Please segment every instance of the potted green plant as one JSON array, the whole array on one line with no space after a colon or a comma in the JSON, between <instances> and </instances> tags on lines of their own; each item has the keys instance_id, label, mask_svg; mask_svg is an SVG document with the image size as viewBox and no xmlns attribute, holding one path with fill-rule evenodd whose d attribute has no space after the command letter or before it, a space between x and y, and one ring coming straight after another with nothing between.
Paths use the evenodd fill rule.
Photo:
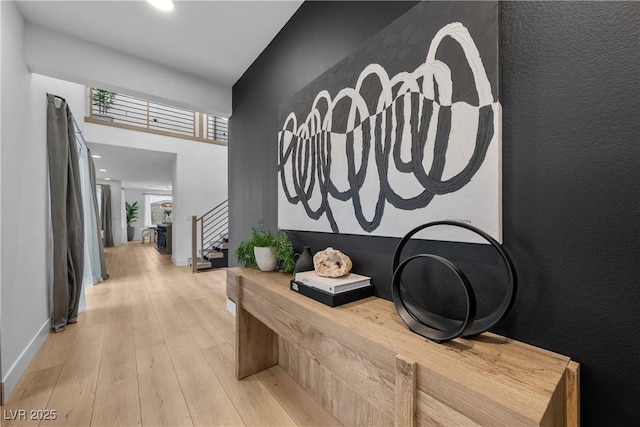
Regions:
<instances>
[{"instance_id":1,"label":"potted green plant","mask_svg":"<svg viewBox=\"0 0 640 427\"><path fill-rule=\"evenodd\" d=\"M280 262L280 270L286 273L293 273L295 268L293 249L292 245L286 233L282 231L272 232L265 230L264 226L260 225L259 227L253 227L251 237L241 242L235 252L238 262L245 267L256 265L263 271L271 271L275 269L278 262Z\"/></svg>"},{"instance_id":2,"label":"potted green plant","mask_svg":"<svg viewBox=\"0 0 640 427\"><path fill-rule=\"evenodd\" d=\"M137 205L137 201L132 204L125 201L125 205L127 226L127 240L132 241L135 233L135 229L132 225L133 221L134 223L138 217L139 206Z\"/></svg>"},{"instance_id":3,"label":"potted green plant","mask_svg":"<svg viewBox=\"0 0 640 427\"><path fill-rule=\"evenodd\" d=\"M98 112L97 116L101 118L113 121L113 117L108 116L107 114L114 104L115 100L116 93L108 91L101 89L95 89L95 90L92 96L93 104L98 107Z\"/></svg>"}]
</instances>

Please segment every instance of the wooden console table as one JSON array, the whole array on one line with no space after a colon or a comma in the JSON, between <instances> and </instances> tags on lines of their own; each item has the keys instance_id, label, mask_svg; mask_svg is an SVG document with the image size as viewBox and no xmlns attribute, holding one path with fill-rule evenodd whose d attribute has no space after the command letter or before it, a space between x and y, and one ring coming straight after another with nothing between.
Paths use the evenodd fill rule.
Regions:
<instances>
[{"instance_id":1,"label":"wooden console table","mask_svg":"<svg viewBox=\"0 0 640 427\"><path fill-rule=\"evenodd\" d=\"M289 290L289 276L275 272L265 273L251 268L229 268L227 275L227 296L236 303L236 377L242 379L278 363L345 425L390 425L403 426L430 425L579 426L579 365L570 358L490 333L485 333L473 339L458 339L442 344L433 343L409 331L397 314L391 302L374 297L334 308L329 307Z\"/></svg>"}]
</instances>

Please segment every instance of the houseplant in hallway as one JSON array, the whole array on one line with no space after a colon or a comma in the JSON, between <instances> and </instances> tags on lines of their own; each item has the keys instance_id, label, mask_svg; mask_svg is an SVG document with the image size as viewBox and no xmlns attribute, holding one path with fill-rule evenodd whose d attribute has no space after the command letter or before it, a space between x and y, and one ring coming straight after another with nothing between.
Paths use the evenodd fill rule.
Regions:
<instances>
[{"instance_id":1,"label":"houseplant in hallway","mask_svg":"<svg viewBox=\"0 0 640 427\"><path fill-rule=\"evenodd\" d=\"M257 265L263 271L270 271L274 270L280 261L280 270L286 273L293 273L295 266L292 246L287 234L283 231L272 232L265 230L264 226L260 225L259 227L253 227L251 237L241 242L235 252L238 262L244 266L250 266Z\"/></svg>"},{"instance_id":2,"label":"houseplant in hallway","mask_svg":"<svg viewBox=\"0 0 640 427\"><path fill-rule=\"evenodd\" d=\"M92 114L101 119L112 121L115 119L107 114L114 104L115 100L116 93L101 89L94 89L92 97L93 103L98 109L98 114Z\"/></svg>"},{"instance_id":3,"label":"houseplant in hallway","mask_svg":"<svg viewBox=\"0 0 640 427\"><path fill-rule=\"evenodd\" d=\"M135 229L132 225L133 221L134 223L138 217L139 206L137 205L137 201L132 204L125 201L126 216L127 226L127 240L132 241L135 233Z\"/></svg>"}]
</instances>

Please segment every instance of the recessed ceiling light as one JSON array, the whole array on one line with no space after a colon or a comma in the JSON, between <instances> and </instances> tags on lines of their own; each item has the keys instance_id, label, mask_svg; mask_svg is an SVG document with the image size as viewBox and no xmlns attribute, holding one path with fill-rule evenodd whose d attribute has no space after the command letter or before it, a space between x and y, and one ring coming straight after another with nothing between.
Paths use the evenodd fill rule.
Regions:
<instances>
[{"instance_id":1,"label":"recessed ceiling light","mask_svg":"<svg viewBox=\"0 0 640 427\"><path fill-rule=\"evenodd\" d=\"M101 158L101 156L97 154L92 154L91 157L94 158Z\"/></svg>"},{"instance_id":2,"label":"recessed ceiling light","mask_svg":"<svg viewBox=\"0 0 640 427\"><path fill-rule=\"evenodd\" d=\"M173 10L174 6L174 4L172 0L147 0L148 2L158 9L162 11L169 11Z\"/></svg>"},{"instance_id":3,"label":"recessed ceiling light","mask_svg":"<svg viewBox=\"0 0 640 427\"><path fill-rule=\"evenodd\" d=\"M105 181L109 181L112 179L110 178L104 178Z\"/></svg>"},{"instance_id":4,"label":"recessed ceiling light","mask_svg":"<svg viewBox=\"0 0 640 427\"><path fill-rule=\"evenodd\" d=\"M99 169L100 172L107 172L107 170L105 169Z\"/></svg>"}]
</instances>

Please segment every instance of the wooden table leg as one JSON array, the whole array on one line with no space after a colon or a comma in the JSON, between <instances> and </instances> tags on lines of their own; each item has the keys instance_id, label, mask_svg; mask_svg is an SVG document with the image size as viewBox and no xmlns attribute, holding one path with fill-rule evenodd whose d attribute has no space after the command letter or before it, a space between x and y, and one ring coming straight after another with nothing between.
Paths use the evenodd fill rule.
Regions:
<instances>
[{"instance_id":1,"label":"wooden table leg","mask_svg":"<svg viewBox=\"0 0 640 427\"><path fill-rule=\"evenodd\" d=\"M240 380L246 377L278 364L278 335L275 333L242 307L242 277L238 275L236 287L236 378Z\"/></svg>"},{"instance_id":2,"label":"wooden table leg","mask_svg":"<svg viewBox=\"0 0 640 427\"><path fill-rule=\"evenodd\" d=\"M395 410L395 426L400 427L416 427L416 382L417 380L416 375L417 363L401 355L397 355L396 359Z\"/></svg>"},{"instance_id":3,"label":"wooden table leg","mask_svg":"<svg viewBox=\"0 0 640 427\"><path fill-rule=\"evenodd\" d=\"M580 427L580 365L572 360L567 366L566 375L566 400L567 414L566 425L569 427Z\"/></svg>"}]
</instances>

